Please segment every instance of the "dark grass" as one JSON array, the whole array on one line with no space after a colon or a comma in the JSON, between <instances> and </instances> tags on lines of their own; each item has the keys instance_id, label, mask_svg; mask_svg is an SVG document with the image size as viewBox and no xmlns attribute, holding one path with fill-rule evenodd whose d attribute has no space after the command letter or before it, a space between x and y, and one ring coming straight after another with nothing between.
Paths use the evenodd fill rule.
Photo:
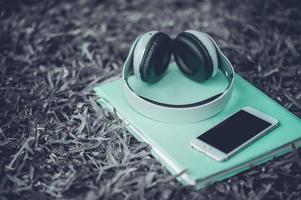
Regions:
<instances>
[{"instance_id":1,"label":"dark grass","mask_svg":"<svg viewBox=\"0 0 301 200\"><path fill-rule=\"evenodd\" d=\"M237 72L261 89L296 115L301 117L301 38L301 5L298 0L210 1L134 1L119 0L115 1L74 1L1 0L0 6L0 199L191 199L301 199L301 162L297 151L202 190L198 192L191 187L183 187L150 155L148 146L138 142L124 130L122 124L113 113L109 114L96 105L95 98L92 89L96 84L120 73L122 64L135 37L142 32L157 29L174 35L186 29L195 29L207 32L213 36L234 65Z\"/></svg>"}]
</instances>

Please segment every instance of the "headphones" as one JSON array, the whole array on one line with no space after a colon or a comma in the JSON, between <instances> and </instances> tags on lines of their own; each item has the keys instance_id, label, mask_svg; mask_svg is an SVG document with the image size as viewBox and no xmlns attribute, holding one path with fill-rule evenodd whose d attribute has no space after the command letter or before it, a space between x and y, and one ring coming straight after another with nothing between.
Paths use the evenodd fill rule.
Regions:
<instances>
[{"instance_id":1,"label":"headphones","mask_svg":"<svg viewBox=\"0 0 301 200\"><path fill-rule=\"evenodd\" d=\"M234 70L230 62L221 51L213 39L208 34L193 30L187 30L177 35L175 39L171 39L167 34L156 31L150 31L139 36L134 42L131 47L123 68L123 81L125 95L127 100L136 111L147 117L157 121L173 123L187 123L199 121L207 119L222 111L225 107L231 96L234 83ZM169 64L172 55L173 55L177 65L182 73L188 78L192 80L200 83L213 77L220 69L228 81L228 85L224 91L201 101L189 104L181 104L181 105L162 103L136 94L129 84L128 79L132 75L136 76L139 80L152 84L160 80L163 76Z\"/></svg>"}]
</instances>

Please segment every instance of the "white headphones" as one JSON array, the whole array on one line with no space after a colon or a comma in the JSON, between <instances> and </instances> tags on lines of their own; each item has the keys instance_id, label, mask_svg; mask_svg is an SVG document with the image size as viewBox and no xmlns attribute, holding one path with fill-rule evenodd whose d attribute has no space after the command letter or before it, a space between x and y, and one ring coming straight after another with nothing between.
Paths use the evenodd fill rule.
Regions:
<instances>
[{"instance_id":1,"label":"white headphones","mask_svg":"<svg viewBox=\"0 0 301 200\"><path fill-rule=\"evenodd\" d=\"M192 30L187 30L177 35L176 39L171 39L168 35L157 31L150 31L139 36L133 43L123 68L123 73L124 89L126 98L132 107L141 114L147 117L157 121L173 123L186 123L199 121L207 119L217 114L223 110L230 98L232 93L234 82L234 70L230 62L221 51L213 39L208 34ZM158 81L164 74L168 66L172 53L178 66L185 76L195 81L200 82L207 80L215 75L218 69L224 74L229 84L223 92L201 101L189 104L183 104L179 105L162 103L139 95L132 89L128 81L129 76L134 75L142 81L152 83Z\"/></svg>"}]
</instances>

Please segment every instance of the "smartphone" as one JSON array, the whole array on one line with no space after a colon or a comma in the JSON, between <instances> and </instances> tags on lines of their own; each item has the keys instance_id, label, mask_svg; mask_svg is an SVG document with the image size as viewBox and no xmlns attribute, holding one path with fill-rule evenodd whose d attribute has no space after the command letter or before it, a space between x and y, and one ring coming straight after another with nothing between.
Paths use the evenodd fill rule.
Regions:
<instances>
[{"instance_id":1,"label":"smartphone","mask_svg":"<svg viewBox=\"0 0 301 200\"><path fill-rule=\"evenodd\" d=\"M244 107L244 108L235 113L209 130L200 135L196 138L191 141L191 146L199 151L203 152L210 157L218 161L224 161L228 159L235 154L255 141L259 138L267 133L278 125L278 120L272 117L253 108L249 107Z\"/></svg>"}]
</instances>

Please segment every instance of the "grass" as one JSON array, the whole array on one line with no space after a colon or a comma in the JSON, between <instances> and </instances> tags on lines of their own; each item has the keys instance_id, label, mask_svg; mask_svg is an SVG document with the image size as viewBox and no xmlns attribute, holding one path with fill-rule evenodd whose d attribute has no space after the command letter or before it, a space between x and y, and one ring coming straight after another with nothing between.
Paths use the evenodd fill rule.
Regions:
<instances>
[{"instance_id":1,"label":"grass","mask_svg":"<svg viewBox=\"0 0 301 200\"><path fill-rule=\"evenodd\" d=\"M132 41L140 33L155 29L174 35L186 29L195 29L207 32L212 35L232 62L237 72L261 89L296 115L301 117L301 38L301 4L296 0L238 1L182 1L178 0L158 1L87 1L83 0L73 1L2 0L0 4L0 185L0 199L191 199L301 199L301 169L300 152L295 151L287 155L199 191L191 187L183 187L150 155L148 145L138 142L128 134L114 113L107 113L97 106L92 89L95 85L113 76L120 74L122 65Z\"/></svg>"}]
</instances>

